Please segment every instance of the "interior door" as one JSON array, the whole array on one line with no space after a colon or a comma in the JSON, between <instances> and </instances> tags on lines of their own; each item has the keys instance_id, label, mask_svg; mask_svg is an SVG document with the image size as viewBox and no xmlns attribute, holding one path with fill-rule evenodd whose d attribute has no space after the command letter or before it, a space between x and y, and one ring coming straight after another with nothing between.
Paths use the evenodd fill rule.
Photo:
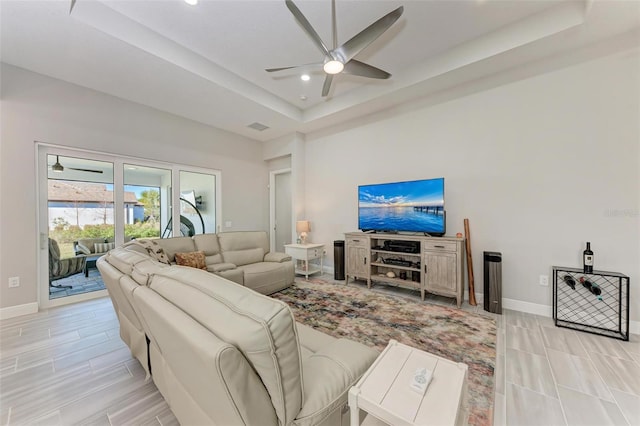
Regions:
<instances>
[{"instance_id":1,"label":"interior door","mask_svg":"<svg viewBox=\"0 0 640 426\"><path fill-rule=\"evenodd\" d=\"M292 237L292 206L291 183L291 171L283 173L279 173L275 175L275 194L274 198L275 212L275 251L284 252L284 245L293 242Z\"/></svg>"}]
</instances>

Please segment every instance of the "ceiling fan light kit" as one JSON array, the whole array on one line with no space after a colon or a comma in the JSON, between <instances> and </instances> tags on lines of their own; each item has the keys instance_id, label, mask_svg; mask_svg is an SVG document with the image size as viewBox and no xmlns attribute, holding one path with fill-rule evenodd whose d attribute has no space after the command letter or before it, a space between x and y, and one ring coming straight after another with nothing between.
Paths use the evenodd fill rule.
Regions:
<instances>
[{"instance_id":1,"label":"ceiling fan light kit","mask_svg":"<svg viewBox=\"0 0 640 426\"><path fill-rule=\"evenodd\" d=\"M323 70L328 74L337 74L341 73L344 69L344 64L341 62L336 60L333 60L326 62L323 67Z\"/></svg>"},{"instance_id":2,"label":"ceiling fan light kit","mask_svg":"<svg viewBox=\"0 0 640 426\"><path fill-rule=\"evenodd\" d=\"M335 0L332 0L332 19L333 49L329 50L318 34L292 0L285 0L285 4L294 17L324 56L324 63L312 65L322 65L323 69L326 74L321 96L326 97L329 93L334 75L342 73L369 78L380 79L387 79L392 75L385 71L354 59L358 54L391 27L400 17L405 9L401 6L382 17L341 45L337 47L337 33L335 7ZM308 67L308 65L301 65L266 69L267 72L275 72L295 68Z\"/></svg>"}]
</instances>

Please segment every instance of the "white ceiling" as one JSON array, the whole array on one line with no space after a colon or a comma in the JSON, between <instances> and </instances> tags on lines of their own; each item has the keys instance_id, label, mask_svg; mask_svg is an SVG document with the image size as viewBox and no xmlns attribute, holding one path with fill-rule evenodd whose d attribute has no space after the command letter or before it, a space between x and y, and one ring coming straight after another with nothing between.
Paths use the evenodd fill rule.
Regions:
<instances>
[{"instance_id":1,"label":"white ceiling","mask_svg":"<svg viewBox=\"0 0 640 426\"><path fill-rule=\"evenodd\" d=\"M269 140L295 131L310 132L476 81L499 76L517 68L542 72L580 60L640 46L640 0L589 0L336 0L338 45L401 4L405 13L390 29L356 58L392 73L390 80L376 80L344 75L337 76L327 99L320 96L324 75L321 69L310 69L311 81L300 80L301 70L266 73L265 68L320 62L324 58L285 6L284 0L234 1L201 0L197 6L189 6L182 0L79 0L69 15L70 1L0 0L1 28L1 61L260 140ZM331 42L331 0L293 0L328 46ZM256 121L271 127L261 133L245 127Z\"/></svg>"}]
</instances>

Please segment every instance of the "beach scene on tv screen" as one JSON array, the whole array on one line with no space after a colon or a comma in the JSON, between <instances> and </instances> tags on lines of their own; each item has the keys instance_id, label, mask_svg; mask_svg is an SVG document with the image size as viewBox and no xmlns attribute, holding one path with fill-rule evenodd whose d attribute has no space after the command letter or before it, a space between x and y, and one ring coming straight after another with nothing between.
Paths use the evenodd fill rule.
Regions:
<instances>
[{"instance_id":1,"label":"beach scene on tv screen","mask_svg":"<svg viewBox=\"0 0 640 426\"><path fill-rule=\"evenodd\" d=\"M444 179L436 179L360 186L358 191L359 203L359 230L423 232L430 233L443 233L445 225L444 210Z\"/></svg>"}]
</instances>

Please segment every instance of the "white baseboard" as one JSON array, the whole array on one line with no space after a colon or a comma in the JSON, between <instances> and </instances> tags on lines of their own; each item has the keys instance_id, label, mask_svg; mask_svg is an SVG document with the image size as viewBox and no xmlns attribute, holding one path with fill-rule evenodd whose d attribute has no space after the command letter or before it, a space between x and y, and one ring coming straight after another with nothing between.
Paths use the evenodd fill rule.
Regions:
<instances>
[{"instance_id":1,"label":"white baseboard","mask_svg":"<svg viewBox=\"0 0 640 426\"><path fill-rule=\"evenodd\" d=\"M7 307L5 308L0 308L0 320L2 320L29 314L38 313L38 302L33 302L31 303L25 304Z\"/></svg>"}]
</instances>

